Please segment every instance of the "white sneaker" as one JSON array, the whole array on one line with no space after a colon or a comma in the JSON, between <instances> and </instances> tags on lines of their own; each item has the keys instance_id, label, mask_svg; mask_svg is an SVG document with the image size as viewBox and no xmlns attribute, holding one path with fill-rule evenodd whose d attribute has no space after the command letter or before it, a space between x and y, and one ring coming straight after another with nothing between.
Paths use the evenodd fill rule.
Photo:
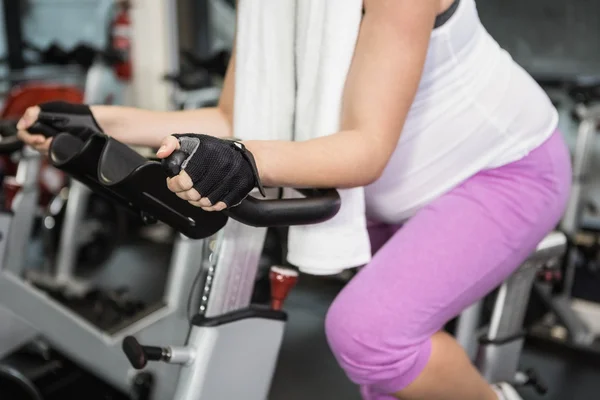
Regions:
<instances>
[{"instance_id":1,"label":"white sneaker","mask_svg":"<svg viewBox=\"0 0 600 400\"><path fill-rule=\"evenodd\" d=\"M498 396L499 400L523 400L523 399L514 388L512 385L503 382L503 383L496 384L492 385L493 390L495 391Z\"/></svg>"}]
</instances>

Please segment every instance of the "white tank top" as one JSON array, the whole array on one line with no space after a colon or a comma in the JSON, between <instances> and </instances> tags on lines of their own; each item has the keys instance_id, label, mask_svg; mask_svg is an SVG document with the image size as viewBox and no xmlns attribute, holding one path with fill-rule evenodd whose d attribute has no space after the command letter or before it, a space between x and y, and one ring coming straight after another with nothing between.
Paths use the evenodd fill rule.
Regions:
<instances>
[{"instance_id":1,"label":"white tank top","mask_svg":"<svg viewBox=\"0 0 600 400\"><path fill-rule=\"evenodd\" d=\"M367 213L370 218L389 223L401 223L425 205L480 171L504 165L519 160L550 137L558 123L558 113L543 90L498 44L489 34L480 22L474 0L461 0L456 11L445 24L433 30L421 82L396 149L381 178L366 188Z\"/></svg>"}]
</instances>

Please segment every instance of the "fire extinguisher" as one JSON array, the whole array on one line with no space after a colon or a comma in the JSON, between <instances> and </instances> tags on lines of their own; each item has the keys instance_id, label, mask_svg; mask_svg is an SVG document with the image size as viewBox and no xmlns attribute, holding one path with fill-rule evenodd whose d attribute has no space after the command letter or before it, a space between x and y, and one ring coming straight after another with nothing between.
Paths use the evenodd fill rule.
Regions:
<instances>
[{"instance_id":1,"label":"fire extinguisher","mask_svg":"<svg viewBox=\"0 0 600 400\"><path fill-rule=\"evenodd\" d=\"M116 0L117 11L114 17L111 28L111 43L112 47L120 56L114 67L117 77L123 80L127 81L131 80L132 74L131 47L132 29L130 16L129 12L131 3L127 0Z\"/></svg>"}]
</instances>

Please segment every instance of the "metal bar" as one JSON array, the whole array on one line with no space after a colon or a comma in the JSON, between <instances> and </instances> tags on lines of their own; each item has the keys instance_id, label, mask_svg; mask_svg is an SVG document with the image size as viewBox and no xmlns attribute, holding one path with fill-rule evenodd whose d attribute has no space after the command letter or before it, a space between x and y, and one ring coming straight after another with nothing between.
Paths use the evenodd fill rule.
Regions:
<instances>
[{"instance_id":1,"label":"metal bar","mask_svg":"<svg viewBox=\"0 0 600 400\"><path fill-rule=\"evenodd\" d=\"M458 318L455 335L456 339L466 352L470 359L474 361L477 352L479 332L481 323L481 316L483 308L483 300L482 300L475 303L463 311Z\"/></svg>"},{"instance_id":2,"label":"metal bar","mask_svg":"<svg viewBox=\"0 0 600 400\"><path fill-rule=\"evenodd\" d=\"M62 283L66 283L72 280L77 258L79 227L84 218L87 207L89 197L91 193L90 189L78 181L73 180L70 187L69 192L62 230L60 237L56 266L55 275L57 282Z\"/></svg>"},{"instance_id":3,"label":"metal bar","mask_svg":"<svg viewBox=\"0 0 600 400\"><path fill-rule=\"evenodd\" d=\"M3 0L4 23L5 29L5 38L7 46L7 57L9 69L14 70L19 70L24 69L25 65L23 54L23 35L22 31L21 4L21 0Z\"/></svg>"}]
</instances>

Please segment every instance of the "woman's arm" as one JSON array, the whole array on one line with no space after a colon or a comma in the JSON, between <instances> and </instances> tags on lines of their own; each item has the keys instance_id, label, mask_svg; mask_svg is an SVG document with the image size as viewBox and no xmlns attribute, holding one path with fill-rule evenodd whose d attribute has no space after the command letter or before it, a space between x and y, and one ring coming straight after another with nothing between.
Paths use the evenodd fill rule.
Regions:
<instances>
[{"instance_id":1,"label":"woman's arm","mask_svg":"<svg viewBox=\"0 0 600 400\"><path fill-rule=\"evenodd\" d=\"M440 5L439 0L365 0L365 13L354 56L345 87L341 132L329 136L302 142L262 141L245 141L245 145L254 154L263 183L270 186L301 187L359 187L373 182L381 175L398 142L403 126L418 87L428 48L429 40Z\"/></svg>"},{"instance_id":2,"label":"woman's arm","mask_svg":"<svg viewBox=\"0 0 600 400\"><path fill-rule=\"evenodd\" d=\"M118 140L128 144L154 147L158 147L163 139L170 134L179 133L202 133L220 137L228 137L232 135L232 122L235 80L234 76L235 66L235 50L228 66L218 106L193 110L165 112L146 110L128 107L108 106L99 105L90 107L98 122L106 133Z\"/></svg>"}]
</instances>

